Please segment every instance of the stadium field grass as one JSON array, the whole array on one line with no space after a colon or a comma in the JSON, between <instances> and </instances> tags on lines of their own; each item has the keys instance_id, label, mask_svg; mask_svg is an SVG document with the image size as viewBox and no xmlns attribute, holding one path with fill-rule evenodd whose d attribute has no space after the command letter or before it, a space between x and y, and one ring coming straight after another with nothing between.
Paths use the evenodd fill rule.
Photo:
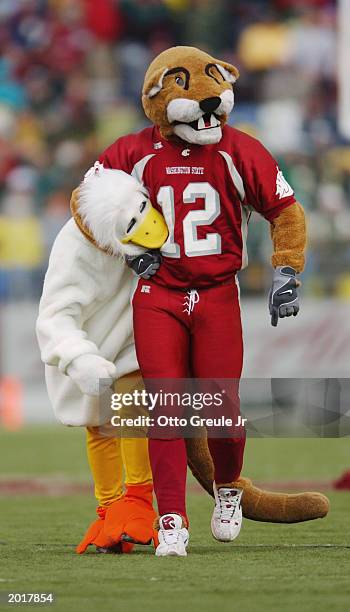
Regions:
<instances>
[{"instance_id":1,"label":"stadium field grass","mask_svg":"<svg viewBox=\"0 0 350 612\"><path fill-rule=\"evenodd\" d=\"M0 497L0 592L53 592L56 598L54 609L67 612L79 610L127 611L226 610L298 612L350 609L350 568L350 493L332 492L329 496L331 500L331 512L326 519L292 526L245 522L239 539L234 544L219 544L211 538L209 526L212 504L208 496L196 493L189 494L189 509L191 520L190 554L186 559L158 559L153 556L151 548L138 547L132 555L117 556L89 554L77 556L73 549L93 516L95 504L92 495L71 495L63 497L21 496ZM84 452L83 431L60 428L28 428L16 433L0 432L1 466L1 479L44 476L54 479L58 476L77 481L88 480L88 472ZM334 478L350 464L349 441L345 439L275 440L260 439L248 441L245 473L252 477L265 480L302 480ZM12 609L14 605L5 605L0 597L0 610Z\"/></svg>"}]
</instances>

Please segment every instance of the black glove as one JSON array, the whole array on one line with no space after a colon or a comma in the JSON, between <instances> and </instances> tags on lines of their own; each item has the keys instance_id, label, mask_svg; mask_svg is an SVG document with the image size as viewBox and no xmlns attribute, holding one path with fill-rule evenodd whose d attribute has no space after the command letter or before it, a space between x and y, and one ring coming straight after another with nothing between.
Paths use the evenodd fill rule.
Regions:
<instances>
[{"instance_id":1,"label":"black glove","mask_svg":"<svg viewBox=\"0 0 350 612\"><path fill-rule=\"evenodd\" d=\"M272 287L269 294L269 309L271 316L271 322L272 326L277 326L278 318L282 318L297 315L299 311L299 300L297 290L300 284L296 277L296 272L292 267L286 266L276 267L274 273Z\"/></svg>"},{"instance_id":2,"label":"black glove","mask_svg":"<svg viewBox=\"0 0 350 612\"><path fill-rule=\"evenodd\" d=\"M151 276L155 275L160 266L162 259L159 250L151 250L145 252L140 255L135 257L131 256L126 256L125 259L127 265L139 276L145 279L149 279Z\"/></svg>"}]
</instances>

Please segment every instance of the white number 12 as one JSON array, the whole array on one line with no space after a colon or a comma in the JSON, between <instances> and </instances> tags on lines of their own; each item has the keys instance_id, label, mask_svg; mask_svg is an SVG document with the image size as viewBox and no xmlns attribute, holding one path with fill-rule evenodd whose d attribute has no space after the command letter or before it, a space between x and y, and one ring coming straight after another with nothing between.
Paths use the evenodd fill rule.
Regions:
<instances>
[{"instance_id":1,"label":"white number 12","mask_svg":"<svg viewBox=\"0 0 350 612\"><path fill-rule=\"evenodd\" d=\"M204 255L217 254L221 254L221 238L219 234L215 233L208 233L205 238L199 239L197 233L198 226L209 225L220 215L220 200L219 193L207 182L195 182L188 184L183 193L183 202L186 204L194 203L198 198L203 198L205 202L205 208L202 210L192 210L188 212L183 221L183 230L185 254L189 257L194 257ZM161 206L165 220L169 230L169 237L161 249L162 254L168 257L180 258L180 245L175 243L174 236L175 215L174 190L172 186L163 186L159 191L157 197L157 202Z\"/></svg>"}]
</instances>

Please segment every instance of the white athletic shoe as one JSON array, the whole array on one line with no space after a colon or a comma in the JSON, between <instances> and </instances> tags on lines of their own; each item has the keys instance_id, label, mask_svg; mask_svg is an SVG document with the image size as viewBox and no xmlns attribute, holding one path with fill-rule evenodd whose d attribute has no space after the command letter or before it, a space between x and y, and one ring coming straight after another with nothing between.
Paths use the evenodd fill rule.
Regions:
<instances>
[{"instance_id":1,"label":"white athletic shoe","mask_svg":"<svg viewBox=\"0 0 350 612\"><path fill-rule=\"evenodd\" d=\"M211 528L213 537L217 540L225 542L232 541L237 538L240 532L242 523L242 516L241 499L243 490L239 489L222 487L217 490L217 488L214 481L213 488L215 499L215 506L211 521Z\"/></svg>"},{"instance_id":2,"label":"white athletic shoe","mask_svg":"<svg viewBox=\"0 0 350 612\"><path fill-rule=\"evenodd\" d=\"M183 520L181 516L177 514L167 514L160 517L159 522L159 544L156 550L156 556L187 556L186 548L189 540L189 532L184 526Z\"/></svg>"}]
</instances>

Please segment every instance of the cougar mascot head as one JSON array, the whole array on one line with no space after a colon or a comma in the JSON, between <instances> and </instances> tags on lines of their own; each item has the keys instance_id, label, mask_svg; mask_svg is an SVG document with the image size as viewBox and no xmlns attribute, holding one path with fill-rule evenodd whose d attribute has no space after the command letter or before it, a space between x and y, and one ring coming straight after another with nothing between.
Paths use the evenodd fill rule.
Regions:
<instances>
[{"instance_id":1,"label":"cougar mascot head","mask_svg":"<svg viewBox=\"0 0 350 612\"><path fill-rule=\"evenodd\" d=\"M219 142L222 135L222 129L234 104L234 98L233 87L239 75L238 70L232 65L216 59L197 48L180 46L165 51L155 58L146 72L142 96L143 108L148 118L160 128L161 133L164 138L179 138L189 143L201 145L212 144Z\"/></svg>"}]
</instances>

